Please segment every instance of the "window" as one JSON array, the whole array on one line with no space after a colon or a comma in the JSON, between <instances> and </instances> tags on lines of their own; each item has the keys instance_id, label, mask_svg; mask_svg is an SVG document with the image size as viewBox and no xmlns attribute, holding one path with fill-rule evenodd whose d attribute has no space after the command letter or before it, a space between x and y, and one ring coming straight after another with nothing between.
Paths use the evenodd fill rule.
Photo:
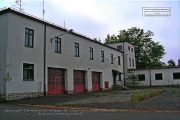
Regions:
<instances>
[{"instance_id":1,"label":"window","mask_svg":"<svg viewBox=\"0 0 180 120\"><path fill-rule=\"evenodd\" d=\"M130 51L130 46L128 46L128 50Z\"/></svg>"},{"instance_id":2,"label":"window","mask_svg":"<svg viewBox=\"0 0 180 120\"><path fill-rule=\"evenodd\" d=\"M180 79L180 72L176 72L178 73L173 73L173 79Z\"/></svg>"},{"instance_id":3,"label":"window","mask_svg":"<svg viewBox=\"0 0 180 120\"><path fill-rule=\"evenodd\" d=\"M131 67L131 58L129 58L129 67Z\"/></svg>"},{"instance_id":4,"label":"window","mask_svg":"<svg viewBox=\"0 0 180 120\"><path fill-rule=\"evenodd\" d=\"M89 47L90 55L90 60L93 60L93 48L91 47Z\"/></svg>"},{"instance_id":5,"label":"window","mask_svg":"<svg viewBox=\"0 0 180 120\"><path fill-rule=\"evenodd\" d=\"M155 80L162 80L162 73L156 73L155 76Z\"/></svg>"},{"instance_id":6,"label":"window","mask_svg":"<svg viewBox=\"0 0 180 120\"><path fill-rule=\"evenodd\" d=\"M57 37L56 36L55 47L55 52L57 53L61 53L61 38Z\"/></svg>"},{"instance_id":7,"label":"window","mask_svg":"<svg viewBox=\"0 0 180 120\"><path fill-rule=\"evenodd\" d=\"M78 43L74 43L74 55L75 57L79 57L79 44Z\"/></svg>"},{"instance_id":8,"label":"window","mask_svg":"<svg viewBox=\"0 0 180 120\"><path fill-rule=\"evenodd\" d=\"M131 49L132 53L134 51L132 47Z\"/></svg>"},{"instance_id":9,"label":"window","mask_svg":"<svg viewBox=\"0 0 180 120\"><path fill-rule=\"evenodd\" d=\"M145 74L138 74L138 81L145 81Z\"/></svg>"},{"instance_id":10,"label":"window","mask_svg":"<svg viewBox=\"0 0 180 120\"><path fill-rule=\"evenodd\" d=\"M121 58L122 57L118 56L118 65L121 65Z\"/></svg>"},{"instance_id":11,"label":"window","mask_svg":"<svg viewBox=\"0 0 180 120\"><path fill-rule=\"evenodd\" d=\"M101 62L104 62L104 51L101 51Z\"/></svg>"},{"instance_id":12,"label":"window","mask_svg":"<svg viewBox=\"0 0 180 120\"><path fill-rule=\"evenodd\" d=\"M111 54L111 64L113 64L113 54Z\"/></svg>"},{"instance_id":13,"label":"window","mask_svg":"<svg viewBox=\"0 0 180 120\"><path fill-rule=\"evenodd\" d=\"M132 59L132 65L134 68L134 59Z\"/></svg>"},{"instance_id":14,"label":"window","mask_svg":"<svg viewBox=\"0 0 180 120\"><path fill-rule=\"evenodd\" d=\"M33 47L34 35L34 30L27 28L25 28L25 47L31 47L32 48Z\"/></svg>"},{"instance_id":15,"label":"window","mask_svg":"<svg viewBox=\"0 0 180 120\"><path fill-rule=\"evenodd\" d=\"M34 78L34 65L33 64L29 64L23 63L23 80L33 80Z\"/></svg>"},{"instance_id":16,"label":"window","mask_svg":"<svg viewBox=\"0 0 180 120\"><path fill-rule=\"evenodd\" d=\"M117 45L117 49L120 51L122 51L122 45L118 46Z\"/></svg>"}]
</instances>

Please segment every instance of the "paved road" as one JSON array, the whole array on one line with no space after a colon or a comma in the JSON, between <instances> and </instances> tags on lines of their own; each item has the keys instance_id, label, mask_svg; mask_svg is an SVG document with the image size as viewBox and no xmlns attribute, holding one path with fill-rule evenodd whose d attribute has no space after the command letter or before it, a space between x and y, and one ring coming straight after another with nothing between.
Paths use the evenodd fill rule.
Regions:
<instances>
[{"instance_id":1,"label":"paved road","mask_svg":"<svg viewBox=\"0 0 180 120\"><path fill-rule=\"evenodd\" d=\"M180 115L179 113L169 112L135 112L137 111L126 112L110 110L102 110L98 109L88 110L79 110L56 108L47 108L31 106L12 105L10 104L0 104L0 120L42 120L40 119L47 120L72 120L180 120Z\"/></svg>"}]
</instances>

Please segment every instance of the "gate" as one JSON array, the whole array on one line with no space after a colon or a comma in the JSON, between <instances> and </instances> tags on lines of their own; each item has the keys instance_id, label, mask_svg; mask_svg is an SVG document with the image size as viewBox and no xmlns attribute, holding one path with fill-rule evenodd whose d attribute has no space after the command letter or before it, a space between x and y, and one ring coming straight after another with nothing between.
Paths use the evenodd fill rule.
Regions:
<instances>
[{"instance_id":1,"label":"gate","mask_svg":"<svg viewBox=\"0 0 180 120\"><path fill-rule=\"evenodd\" d=\"M55 68L48 68L48 94L63 94L65 91L65 86L64 81L65 83L64 78L64 71L63 69Z\"/></svg>"},{"instance_id":2,"label":"gate","mask_svg":"<svg viewBox=\"0 0 180 120\"><path fill-rule=\"evenodd\" d=\"M84 71L74 70L74 93L83 92L85 91L85 72Z\"/></svg>"}]
</instances>

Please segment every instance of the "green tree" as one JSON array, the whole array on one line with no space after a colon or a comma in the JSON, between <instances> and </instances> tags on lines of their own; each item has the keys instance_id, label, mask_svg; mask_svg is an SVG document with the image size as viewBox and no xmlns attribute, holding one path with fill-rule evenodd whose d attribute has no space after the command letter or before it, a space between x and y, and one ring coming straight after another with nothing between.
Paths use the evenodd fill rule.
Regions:
<instances>
[{"instance_id":1,"label":"green tree","mask_svg":"<svg viewBox=\"0 0 180 120\"><path fill-rule=\"evenodd\" d=\"M180 58L178 61L178 66L180 66Z\"/></svg>"},{"instance_id":2,"label":"green tree","mask_svg":"<svg viewBox=\"0 0 180 120\"><path fill-rule=\"evenodd\" d=\"M167 62L168 64L168 66L176 66L175 61L172 59Z\"/></svg>"},{"instance_id":3,"label":"green tree","mask_svg":"<svg viewBox=\"0 0 180 120\"><path fill-rule=\"evenodd\" d=\"M128 75L126 79L127 80L125 84L127 85L125 86L130 86L134 87L139 85L138 78L138 76L131 72L128 72Z\"/></svg>"},{"instance_id":4,"label":"green tree","mask_svg":"<svg viewBox=\"0 0 180 120\"><path fill-rule=\"evenodd\" d=\"M154 42L151 37L155 34L154 33L148 30L147 32L144 32L144 30L136 27L133 27L127 30L120 30L119 34L117 36L108 34L106 40L105 38L105 43L109 43L124 42L128 42L134 45L135 47L135 53L137 68L143 68L156 67L160 67L164 65L160 60L165 55L165 51L164 46L160 45L160 43L158 42Z\"/></svg>"}]
</instances>

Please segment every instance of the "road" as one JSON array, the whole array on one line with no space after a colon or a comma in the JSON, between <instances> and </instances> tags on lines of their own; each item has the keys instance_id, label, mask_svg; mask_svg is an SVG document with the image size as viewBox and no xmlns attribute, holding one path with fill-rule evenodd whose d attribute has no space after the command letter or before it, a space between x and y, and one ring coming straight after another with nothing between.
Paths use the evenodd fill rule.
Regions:
<instances>
[{"instance_id":1,"label":"road","mask_svg":"<svg viewBox=\"0 0 180 120\"><path fill-rule=\"evenodd\" d=\"M110 109L103 109L105 110L97 109L86 110L80 109L56 108L33 106L18 105L8 104L0 104L0 120L41 120L39 119L47 120L78 120L180 120L180 113L176 112L157 112L159 111L153 112L146 112L128 111L118 111Z\"/></svg>"}]
</instances>

